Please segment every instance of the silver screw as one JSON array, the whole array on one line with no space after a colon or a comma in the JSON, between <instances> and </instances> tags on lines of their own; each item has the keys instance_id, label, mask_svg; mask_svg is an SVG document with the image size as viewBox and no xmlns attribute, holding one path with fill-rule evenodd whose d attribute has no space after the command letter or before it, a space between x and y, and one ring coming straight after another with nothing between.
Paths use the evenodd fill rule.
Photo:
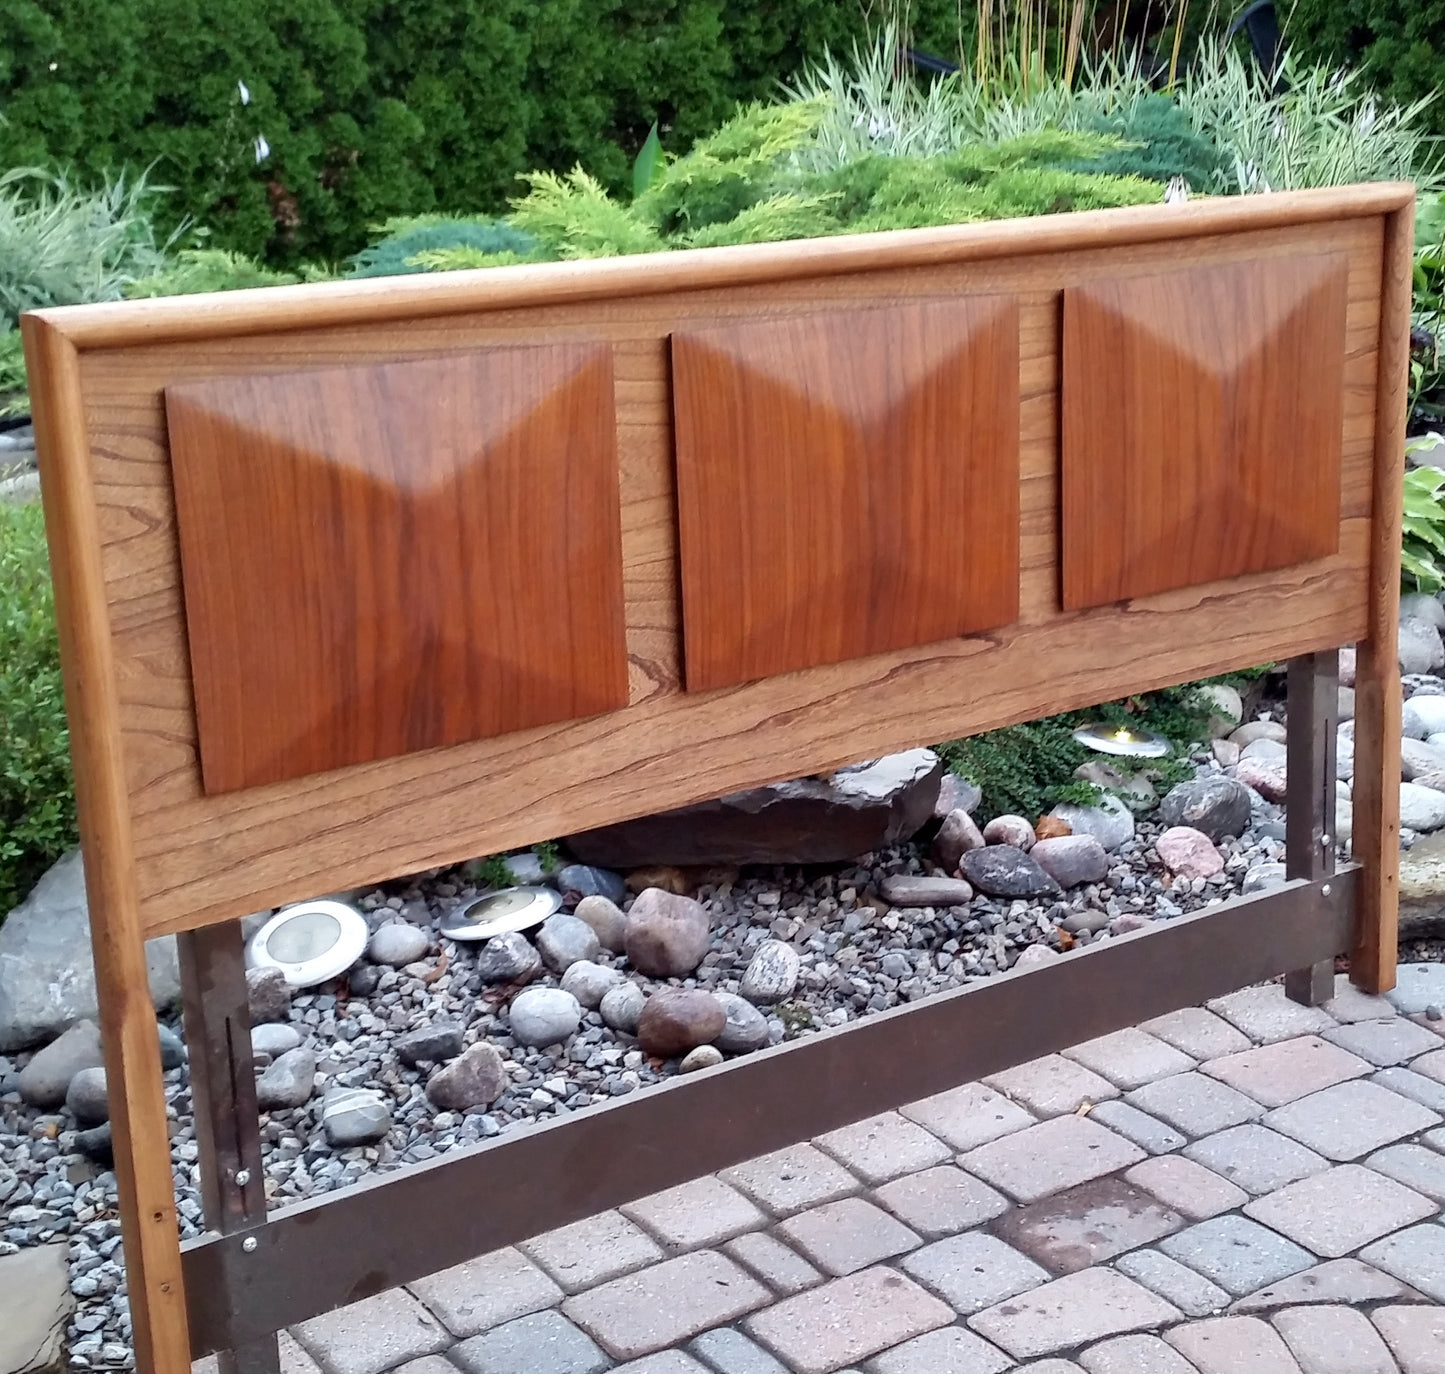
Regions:
<instances>
[{"instance_id":1,"label":"silver screw","mask_svg":"<svg viewBox=\"0 0 1445 1374\"><path fill-rule=\"evenodd\" d=\"M254 1237L248 1237L242 1243L242 1248L245 1253L254 1253L258 1247L258 1240Z\"/></svg>"},{"instance_id":2,"label":"silver screw","mask_svg":"<svg viewBox=\"0 0 1445 1374\"><path fill-rule=\"evenodd\" d=\"M1326 883L1321 886L1321 895L1327 897L1331 895L1332 889L1330 883Z\"/></svg>"},{"instance_id":3,"label":"silver screw","mask_svg":"<svg viewBox=\"0 0 1445 1374\"><path fill-rule=\"evenodd\" d=\"M235 1184L239 1187L244 1187L250 1182L251 1176L250 1170L244 1168L237 1171L235 1175Z\"/></svg>"},{"instance_id":4,"label":"silver screw","mask_svg":"<svg viewBox=\"0 0 1445 1374\"><path fill-rule=\"evenodd\" d=\"M1333 842L1333 837L1327 833L1321 835L1320 840L1321 847L1327 848L1331 846Z\"/></svg>"}]
</instances>

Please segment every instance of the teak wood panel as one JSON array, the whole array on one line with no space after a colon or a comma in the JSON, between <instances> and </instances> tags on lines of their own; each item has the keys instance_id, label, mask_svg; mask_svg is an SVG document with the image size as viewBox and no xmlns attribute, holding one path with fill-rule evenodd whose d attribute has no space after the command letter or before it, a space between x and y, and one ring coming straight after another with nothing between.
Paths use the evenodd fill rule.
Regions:
<instances>
[{"instance_id":1,"label":"teak wood panel","mask_svg":"<svg viewBox=\"0 0 1445 1374\"><path fill-rule=\"evenodd\" d=\"M676 332L671 339L686 684L691 691L721 687L997 627L1018 616L1018 306L1010 297L974 296L954 301L847 310ZM956 538L936 539L939 522L967 531Z\"/></svg>"},{"instance_id":2,"label":"teak wood panel","mask_svg":"<svg viewBox=\"0 0 1445 1374\"><path fill-rule=\"evenodd\" d=\"M1063 603L1068 610L1088 607L1322 558L1338 550L1348 262L1340 252L1275 261L1225 263L1078 285L1064 291L1063 376Z\"/></svg>"},{"instance_id":3,"label":"teak wood panel","mask_svg":"<svg viewBox=\"0 0 1445 1374\"><path fill-rule=\"evenodd\" d=\"M1383 219L1371 216L1154 243L1124 244L1116 215L1110 247L808 277L817 244L795 258L795 278L496 310L225 338L200 349L187 340L102 348L78 356L94 474L139 890L148 931L160 933L721 794L731 790L1191 678L1353 641L1366 631ZM373 363L540 339L607 341L613 349L630 705L624 710L214 797L200 787L162 392L170 384L249 372ZM978 294L1011 294L1020 304L1020 610L1016 623L975 636L898 650L716 691L683 694L668 336L683 328ZM1059 612L1059 404L1060 292L1072 286L1199 262L1277 261L1332 250L1347 254L1349 270L1339 553L1305 564L1078 613ZM936 539L967 538L966 522L938 522ZM1258 214L1286 204L1261 197Z\"/></svg>"},{"instance_id":4,"label":"teak wood panel","mask_svg":"<svg viewBox=\"0 0 1445 1374\"><path fill-rule=\"evenodd\" d=\"M535 347L470 350L439 358L213 379L167 387L166 403L201 761L206 792L220 793L611 710L628 700L610 349L603 343L556 343Z\"/></svg>"}]
</instances>

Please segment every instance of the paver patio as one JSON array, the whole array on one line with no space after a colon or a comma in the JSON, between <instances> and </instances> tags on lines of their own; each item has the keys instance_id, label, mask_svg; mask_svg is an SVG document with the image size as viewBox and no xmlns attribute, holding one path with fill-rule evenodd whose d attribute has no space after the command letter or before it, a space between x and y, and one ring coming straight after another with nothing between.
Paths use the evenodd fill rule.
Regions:
<instances>
[{"instance_id":1,"label":"paver patio","mask_svg":"<svg viewBox=\"0 0 1445 1374\"><path fill-rule=\"evenodd\" d=\"M1017 1369L1039 1374L1445 1374L1445 1087L1445 1024L1351 992L1342 981L1325 1009L1295 1008L1277 985L1248 990L959 1089L584 1222L300 1326L282 1346L286 1374L670 1374L986 1374Z\"/></svg>"}]
</instances>

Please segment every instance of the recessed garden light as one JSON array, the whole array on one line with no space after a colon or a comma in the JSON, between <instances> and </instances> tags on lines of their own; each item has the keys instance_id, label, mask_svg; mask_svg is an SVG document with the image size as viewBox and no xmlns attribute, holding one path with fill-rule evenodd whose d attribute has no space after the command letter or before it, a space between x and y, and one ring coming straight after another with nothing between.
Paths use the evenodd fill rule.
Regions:
<instances>
[{"instance_id":1,"label":"recessed garden light","mask_svg":"<svg viewBox=\"0 0 1445 1374\"><path fill-rule=\"evenodd\" d=\"M466 906L461 913L460 922L441 931L442 935L453 940L480 941L505 933L524 930L540 924L561 907L562 899L558 890L540 886L519 886L499 890L485 895Z\"/></svg>"},{"instance_id":2,"label":"recessed garden light","mask_svg":"<svg viewBox=\"0 0 1445 1374\"><path fill-rule=\"evenodd\" d=\"M1171 743L1167 738L1153 731L1100 724L1089 724L1073 731L1073 738L1090 749L1110 755L1152 758L1161 757L1170 753Z\"/></svg>"},{"instance_id":3,"label":"recessed garden light","mask_svg":"<svg viewBox=\"0 0 1445 1374\"><path fill-rule=\"evenodd\" d=\"M369 937L365 919L354 908L335 900L317 900L291 905L279 911L258 930L247 945L247 964L252 967L274 967L280 969L291 987L310 987L335 978L352 966L363 954Z\"/></svg>"}]
</instances>

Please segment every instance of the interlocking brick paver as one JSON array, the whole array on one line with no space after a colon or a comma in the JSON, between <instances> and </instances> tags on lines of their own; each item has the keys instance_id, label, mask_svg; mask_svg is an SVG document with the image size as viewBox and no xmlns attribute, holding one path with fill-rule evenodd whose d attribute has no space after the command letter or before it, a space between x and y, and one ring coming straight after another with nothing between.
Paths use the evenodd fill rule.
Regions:
<instances>
[{"instance_id":1,"label":"interlocking brick paver","mask_svg":"<svg viewBox=\"0 0 1445 1374\"><path fill-rule=\"evenodd\" d=\"M1079 1361L1088 1374L1194 1374L1193 1368L1178 1352L1154 1335L1132 1334L1102 1342L1080 1355Z\"/></svg>"},{"instance_id":2,"label":"interlocking brick paver","mask_svg":"<svg viewBox=\"0 0 1445 1374\"><path fill-rule=\"evenodd\" d=\"M1208 1279L1158 1251L1144 1249L1120 1256L1114 1266L1128 1277L1143 1285L1180 1309L1186 1316L1199 1317L1218 1314L1229 1306L1231 1296Z\"/></svg>"},{"instance_id":3,"label":"interlocking brick paver","mask_svg":"<svg viewBox=\"0 0 1445 1374\"><path fill-rule=\"evenodd\" d=\"M1398 1011L1406 1015L1417 1015L1425 1012L1433 1005L1445 1006L1445 964L1425 963L1403 963L1398 966L1396 987L1384 995Z\"/></svg>"},{"instance_id":4,"label":"interlocking brick paver","mask_svg":"<svg viewBox=\"0 0 1445 1374\"><path fill-rule=\"evenodd\" d=\"M745 1322L749 1331L799 1374L828 1374L846 1363L860 1361L930 1330L951 1324L955 1315L947 1305L892 1269L881 1267L833 1280L819 1288L788 1298Z\"/></svg>"},{"instance_id":5,"label":"interlocking brick paver","mask_svg":"<svg viewBox=\"0 0 1445 1374\"><path fill-rule=\"evenodd\" d=\"M1382 1301L1405 1300L1411 1296L1410 1290L1396 1279L1353 1257L1329 1261L1265 1287L1240 1299L1232 1305L1231 1311L1238 1313L1261 1313L1294 1306L1319 1303L1335 1303L1353 1306Z\"/></svg>"},{"instance_id":6,"label":"interlocking brick paver","mask_svg":"<svg viewBox=\"0 0 1445 1374\"><path fill-rule=\"evenodd\" d=\"M517 1319L455 1346L450 1353L452 1360L467 1374L512 1374L525 1369L530 1374L598 1374L609 1368L611 1362L592 1340L557 1311L549 1310Z\"/></svg>"},{"instance_id":7,"label":"interlocking brick paver","mask_svg":"<svg viewBox=\"0 0 1445 1374\"><path fill-rule=\"evenodd\" d=\"M940 1138L956 1151L965 1151L1035 1123L1033 1116L1021 1106L981 1083L971 1083L902 1107L899 1113Z\"/></svg>"},{"instance_id":8,"label":"interlocking brick paver","mask_svg":"<svg viewBox=\"0 0 1445 1374\"><path fill-rule=\"evenodd\" d=\"M553 1231L521 1244L519 1248L540 1267L567 1293L575 1293L663 1259L663 1250L639 1228L615 1211L609 1211Z\"/></svg>"},{"instance_id":9,"label":"interlocking brick paver","mask_svg":"<svg viewBox=\"0 0 1445 1374\"><path fill-rule=\"evenodd\" d=\"M1202 1066L1203 1072L1226 1083L1268 1107L1276 1107L1345 1081L1371 1073L1371 1063L1316 1036L1301 1036L1255 1048L1214 1060Z\"/></svg>"},{"instance_id":10,"label":"interlocking brick paver","mask_svg":"<svg viewBox=\"0 0 1445 1374\"><path fill-rule=\"evenodd\" d=\"M892 1181L876 1190L874 1198L915 1231L929 1239L953 1234L989 1220L1008 1210L1009 1202L1003 1195L954 1165L944 1165Z\"/></svg>"},{"instance_id":11,"label":"interlocking brick paver","mask_svg":"<svg viewBox=\"0 0 1445 1374\"><path fill-rule=\"evenodd\" d=\"M1303 1006L1288 999L1281 984L1273 983L1244 989L1206 1003L1207 1008L1221 1016L1254 1041L1264 1043L1286 1040L1299 1035L1317 1034L1338 1024L1323 1008Z\"/></svg>"},{"instance_id":12,"label":"interlocking brick paver","mask_svg":"<svg viewBox=\"0 0 1445 1374\"><path fill-rule=\"evenodd\" d=\"M776 1292L787 1296L822 1282L823 1275L807 1261L769 1232L749 1232L724 1244L724 1251L769 1285Z\"/></svg>"},{"instance_id":13,"label":"interlocking brick paver","mask_svg":"<svg viewBox=\"0 0 1445 1374\"><path fill-rule=\"evenodd\" d=\"M1402 1374L1445 1374L1445 1323L1439 1310L1433 1307L1396 1306L1377 1309L1372 1315L1372 1320L1387 1342L1399 1363Z\"/></svg>"},{"instance_id":14,"label":"interlocking brick paver","mask_svg":"<svg viewBox=\"0 0 1445 1374\"><path fill-rule=\"evenodd\" d=\"M1407 1067L1396 1066L1384 1069L1372 1076L1370 1081L1419 1103L1429 1109L1445 1115L1445 1085L1418 1073Z\"/></svg>"},{"instance_id":15,"label":"interlocking brick paver","mask_svg":"<svg viewBox=\"0 0 1445 1374\"><path fill-rule=\"evenodd\" d=\"M562 1298L562 1289L514 1248L506 1248L412 1283L411 1290L456 1337L468 1337L499 1324L550 1306Z\"/></svg>"},{"instance_id":16,"label":"interlocking brick paver","mask_svg":"<svg viewBox=\"0 0 1445 1374\"><path fill-rule=\"evenodd\" d=\"M1265 1118L1266 1125L1295 1139L1333 1160L1351 1161L1407 1135L1439 1124L1441 1118L1435 1113L1372 1082L1354 1081L1343 1083L1271 1111Z\"/></svg>"},{"instance_id":17,"label":"interlocking brick paver","mask_svg":"<svg viewBox=\"0 0 1445 1374\"><path fill-rule=\"evenodd\" d=\"M1238 1186L1197 1162L1177 1155L1168 1155L1145 1160L1126 1172L1125 1178L1186 1217L1198 1221L1241 1206L1248 1201L1248 1194Z\"/></svg>"},{"instance_id":18,"label":"interlocking brick paver","mask_svg":"<svg viewBox=\"0 0 1445 1374\"><path fill-rule=\"evenodd\" d=\"M956 1326L936 1329L877 1356L869 1365L870 1374L998 1374L1015 1366L1014 1362L1000 1350L973 1333Z\"/></svg>"},{"instance_id":19,"label":"interlocking brick paver","mask_svg":"<svg viewBox=\"0 0 1445 1374\"><path fill-rule=\"evenodd\" d=\"M1185 1220L1180 1214L1158 1203L1146 1193L1117 1178L1104 1178L1012 1211L1000 1219L993 1228L997 1235L1056 1274L1074 1272L1155 1240L1183 1227Z\"/></svg>"},{"instance_id":20,"label":"interlocking brick paver","mask_svg":"<svg viewBox=\"0 0 1445 1374\"><path fill-rule=\"evenodd\" d=\"M329 1374L378 1374L406 1361L444 1349L451 1341L446 1330L417 1299L403 1289L389 1291L299 1324L291 1331L304 1350Z\"/></svg>"},{"instance_id":21,"label":"interlocking brick paver","mask_svg":"<svg viewBox=\"0 0 1445 1374\"><path fill-rule=\"evenodd\" d=\"M693 1252L573 1296L563 1304L563 1311L617 1359L632 1359L678 1343L712 1327L727 1324L767 1303L773 1296L768 1289L723 1254L706 1250Z\"/></svg>"},{"instance_id":22,"label":"interlocking brick paver","mask_svg":"<svg viewBox=\"0 0 1445 1374\"><path fill-rule=\"evenodd\" d=\"M1360 1259L1395 1277L1439 1303L1445 1303L1445 1227L1430 1223L1399 1232L1374 1243L1361 1252Z\"/></svg>"},{"instance_id":23,"label":"interlocking brick paver","mask_svg":"<svg viewBox=\"0 0 1445 1374\"><path fill-rule=\"evenodd\" d=\"M1140 1162L1145 1156L1144 1150L1085 1117L1070 1115L1049 1120L959 1156L958 1164L1021 1202L1030 1202Z\"/></svg>"},{"instance_id":24,"label":"interlocking brick paver","mask_svg":"<svg viewBox=\"0 0 1445 1374\"><path fill-rule=\"evenodd\" d=\"M899 1266L965 1316L1044 1283L1051 1279L1049 1272L996 1237L983 1232L972 1232L932 1244L903 1258Z\"/></svg>"},{"instance_id":25,"label":"interlocking brick paver","mask_svg":"<svg viewBox=\"0 0 1445 1374\"><path fill-rule=\"evenodd\" d=\"M676 1251L717 1244L743 1232L763 1226L767 1220L764 1214L744 1196L717 1177L707 1176L649 1196L621 1208L623 1215L640 1225L669 1249Z\"/></svg>"},{"instance_id":26,"label":"interlocking brick paver","mask_svg":"<svg viewBox=\"0 0 1445 1374\"><path fill-rule=\"evenodd\" d=\"M1072 1361L1059 1358L1051 1358L1044 1360L1030 1363L1026 1366L1020 1367L1020 1374L1083 1374L1082 1367Z\"/></svg>"},{"instance_id":27,"label":"interlocking brick paver","mask_svg":"<svg viewBox=\"0 0 1445 1374\"><path fill-rule=\"evenodd\" d=\"M1335 996L1323 1004L1323 1008L1337 1021L1346 1024L1362 1021L1377 1020L1393 1018L1398 1014L1387 998L1365 993L1351 985L1348 974L1335 974Z\"/></svg>"},{"instance_id":28,"label":"interlocking brick paver","mask_svg":"<svg viewBox=\"0 0 1445 1374\"><path fill-rule=\"evenodd\" d=\"M707 1367L683 1352L675 1350L665 1351L613 1368L612 1374L708 1374Z\"/></svg>"},{"instance_id":29,"label":"interlocking brick paver","mask_svg":"<svg viewBox=\"0 0 1445 1374\"><path fill-rule=\"evenodd\" d=\"M1187 1136L1126 1102L1116 1099L1097 1104L1089 1114L1092 1119L1126 1138L1152 1154L1163 1154L1179 1149L1187 1143Z\"/></svg>"},{"instance_id":30,"label":"interlocking brick paver","mask_svg":"<svg viewBox=\"0 0 1445 1374\"><path fill-rule=\"evenodd\" d=\"M1258 1103L1228 1086L1200 1072L1190 1072L1154 1082L1128 1094L1125 1100L1131 1105L1162 1119L1191 1137L1202 1136L1261 1117L1265 1109Z\"/></svg>"},{"instance_id":31,"label":"interlocking brick paver","mask_svg":"<svg viewBox=\"0 0 1445 1374\"><path fill-rule=\"evenodd\" d=\"M815 1143L868 1183L875 1186L914 1171L944 1162L952 1152L938 1138L896 1113L886 1113L820 1137Z\"/></svg>"},{"instance_id":32,"label":"interlocking brick paver","mask_svg":"<svg viewBox=\"0 0 1445 1374\"><path fill-rule=\"evenodd\" d=\"M1204 1008L1195 1007L1181 1009L1142 1023L1140 1028L1198 1060L1207 1060L1248 1048L1251 1043L1248 1038L1222 1018Z\"/></svg>"},{"instance_id":33,"label":"interlocking brick paver","mask_svg":"<svg viewBox=\"0 0 1445 1374\"><path fill-rule=\"evenodd\" d=\"M784 1216L858 1191L861 1185L857 1179L833 1159L812 1145L803 1143L751 1160L722 1172L721 1177L775 1216Z\"/></svg>"},{"instance_id":34,"label":"interlocking brick paver","mask_svg":"<svg viewBox=\"0 0 1445 1374\"><path fill-rule=\"evenodd\" d=\"M419 1357L397 1367L391 1374L456 1374L457 1367L443 1354L438 1353ZM193 1374L199 1374L201 1364L215 1364L216 1356L211 1356L206 1360L192 1365ZM301 1356L309 1369L314 1370L320 1368L301 1351ZM288 1374L288 1363L284 1356L279 1361L281 1374Z\"/></svg>"},{"instance_id":35,"label":"interlocking brick paver","mask_svg":"<svg viewBox=\"0 0 1445 1374\"><path fill-rule=\"evenodd\" d=\"M1440 1152L1445 1153L1445 1127L1426 1132L1421 1138L1422 1143Z\"/></svg>"},{"instance_id":36,"label":"interlocking brick paver","mask_svg":"<svg viewBox=\"0 0 1445 1374\"><path fill-rule=\"evenodd\" d=\"M1117 1097L1120 1091L1107 1080L1082 1065L1056 1054L1046 1056L1012 1068L985 1080L987 1084L1042 1117L1051 1117L1076 1111L1081 1105Z\"/></svg>"},{"instance_id":37,"label":"interlocking brick paver","mask_svg":"<svg viewBox=\"0 0 1445 1374\"><path fill-rule=\"evenodd\" d=\"M849 1197L798 1214L780 1224L779 1230L786 1239L822 1270L835 1277L852 1273L918 1247L921 1243L919 1236L887 1212L861 1197Z\"/></svg>"},{"instance_id":38,"label":"interlocking brick paver","mask_svg":"<svg viewBox=\"0 0 1445 1374\"><path fill-rule=\"evenodd\" d=\"M1110 1336L1156 1327L1179 1318L1178 1310L1155 1294L1108 1267L1100 1266L1069 1275L975 1314L967 1323L975 1330L1019 1359L1051 1354Z\"/></svg>"},{"instance_id":39,"label":"interlocking brick paver","mask_svg":"<svg viewBox=\"0 0 1445 1374\"><path fill-rule=\"evenodd\" d=\"M1299 1367L1282 1338L1262 1319L1251 1317L1222 1317L1187 1324L1166 1332L1164 1338L1194 1364L1201 1374L1239 1374L1246 1370L1251 1374L1301 1374Z\"/></svg>"},{"instance_id":40,"label":"interlocking brick paver","mask_svg":"<svg viewBox=\"0 0 1445 1374\"><path fill-rule=\"evenodd\" d=\"M1330 1167L1323 1157L1298 1142L1260 1125L1247 1124L1225 1130L1190 1144L1183 1151L1184 1156L1206 1166L1253 1194L1263 1194Z\"/></svg>"},{"instance_id":41,"label":"interlocking brick paver","mask_svg":"<svg viewBox=\"0 0 1445 1374\"><path fill-rule=\"evenodd\" d=\"M1422 1146L1411 1144L1401 1144L1388 1147L1369 1156L1365 1162L1370 1168L1432 1200L1437 1204L1445 1203L1445 1157Z\"/></svg>"},{"instance_id":42,"label":"interlocking brick paver","mask_svg":"<svg viewBox=\"0 0 1445 1374\"><path fill-rule=\"evenodd\" d=\"M1438 1082L1445 1083L1445 1047L1426 1053L1411 1061L1410 1068L1414 1071Z\"/></svg>"},{"instance_id":43,"label":"interlocking brick paver","mask_svg":"<svg viewBox=\"0 0 1445 1374\"><path fill-rule=\"evenodd\" d=\"M1128 1028L1088 1041L1064 1051L1064 1056L1077 1062L1122 1089L1133 1089L1155 1080L1195 1068L1194 1059L1171 1045L1137 1028Z\"/></svg>"},{"instance_id":44,"label":"interlocking brick paver","mask_svg":"<svg viewBox=\"0 0 1445 1374\"><path fill-rule=\"evenodd\" d=\"M1401 1064L1414 1057L1439 1047L1439 1037L1432 1032L1404 1018L1398 1017L1388 1021L1365 1021L1343 1026L1325 1033L1324 1038L1380 1068Z\"/></svg>"},{"instance_id":45,"label":"interlocking brick paver","mask_svg":"<svg viewBox=\"0 0 1445 1374\"><path fill-rule=\"evenodd\" d=\"M1396 1365L1383 1339L1364 1314L1343 1306L1314 1306L1282 1310L1273 1317L1273 1324L1294 1355L1304 1374L1397 1374Z\"/></svg>"},{"instance_id":46,"label":"interlocking brick paver","mask_svg":"<svg viewBox=\"0 0 1445 1374\"><path fill-rule=\"evenodd\" d=\"M1339 1258L1386 1234L1431 1215L1438 1209L1432 1201L1363 1165L1347 1164L1298 1182L1256 1200L1244 1208L1246 1215L1302 1244L1323 1258Z\"/></svg>"},{"instance_id":47,"label":"interlocking brick paver","mask_svg":"<svg viewBox=\"0 0 1445 1374\"><path fill-rule=\"evenodd\" d=\"M1159 1247L1163 1252L1201 1273L1233 1295L1239 1297L1313 1265L1314 1257L1295 1243L1244 1217L1231 1214L1207 1220L1161 1241Z\"/></svg>"},{"instance_id":48,"label":"interlocking brick paver","mask_svg":"<svg viewBox=\"0 0 1445 1374\"><path fill-rule=\"evenodd\" d=\"M771 1354L741 1332L731 1328L724 1327L703 1333L691 1343L688 1349L717 1374L787 1374L785 1367Z\"/></svg>"}]
</instances>

